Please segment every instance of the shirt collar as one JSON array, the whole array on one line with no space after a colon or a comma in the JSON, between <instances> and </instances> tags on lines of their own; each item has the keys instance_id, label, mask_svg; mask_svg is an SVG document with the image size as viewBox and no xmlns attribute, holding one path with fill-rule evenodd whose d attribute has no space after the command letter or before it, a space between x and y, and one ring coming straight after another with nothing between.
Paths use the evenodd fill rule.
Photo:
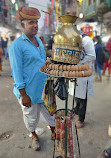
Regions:
<instances>
[{"instance_id":1,"label":"shirt collar","mask_svg":"<svg viewBox=\"0 0 111 158\"><path fill-rule=\"evenodd\" d=\"M29 38L24 34L26 33L22 32L22 38L25 40L29 40ZM41 41L35 36L36 40L39 42Z\"/></svg>"},{"instance_id":2,"label":"shirt collar","mask_svg":"<svg viewBox=\"0 0 111 158\"><path fill-rule=\"evenodd\" d=\"M29 40L29 38L24 34L26 33L22 32L22 38L25 40Z\"/></svg>"},{"instance_id":3,"label":"shirt collar","mask_svg":"<svg viewBox=\"0 0 111 158\"><path fill-rule=\"evenodd\" d=\"M39 44L40 51L43 52L45 51L41 40L36 36L35 37L36 39ZM22 32L21 38L22 36L23 40L27 40L30 41L28 37L26 36L24 32ZM44 59L46 60L45 52L44 54L42 53Z\"/></svg>"},{"instance_id":4,"label":"shirt collar","mask_svg":"<svg viewBox=\"0 0 111 158\"><path fill-rule=\"evenodd\" d=\"M24 32L22 32L22 38L25 40L29 40L30 41L28 37L26 36ZM40 39L36 36L35 37L36 39L39 44L40 49L42 47L41 44L42 43Z\"/></svg>"}]
</instances>

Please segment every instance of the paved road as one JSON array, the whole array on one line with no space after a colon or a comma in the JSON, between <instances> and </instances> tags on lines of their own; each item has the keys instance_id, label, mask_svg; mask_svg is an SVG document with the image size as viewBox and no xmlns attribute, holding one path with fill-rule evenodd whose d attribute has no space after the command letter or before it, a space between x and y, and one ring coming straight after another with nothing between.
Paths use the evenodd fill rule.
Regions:
<instances>
[{"instance_id":1,"label":"paved road","mask_svg":"<svg viewBox=\"0 0 111 158\"><path fill-rule=\"evenodd\" d=\"M13 87L12 86L13 79L10 76L11 74L9 62L8 60L4 60L3 67L2 76L0 76L0 135L8 131L12 131L13 135L10 139L4 140L0 140L0 158L53 158L53 142L50 138L50 131L47 127L47 125L42 116L39 123L39 127L44 128L45 132L40 136L40 140L42 145L42 150L38 152L34 151L30 148L31 142L31 138L29 138L27 129L25 128L22 117L22 113L19 105L18 102L12 92ZM95 93L94 97L88 100L88 107L86 117L86 123L84 128L78 130L79 140L81 152L81 158L98 158L102 157L100 156L103 150L110 140L107 133L108 126L111 121L111 107L111 83L107 81L107 76L105 76L102 83L96 82L94 80L94 93ZM64 102L58 99L57 100L58 109L60 108L64 108ZM72 98L70 95L69 97L69 107L71 107L72 102Z\"/></svg>"}]
</instances>

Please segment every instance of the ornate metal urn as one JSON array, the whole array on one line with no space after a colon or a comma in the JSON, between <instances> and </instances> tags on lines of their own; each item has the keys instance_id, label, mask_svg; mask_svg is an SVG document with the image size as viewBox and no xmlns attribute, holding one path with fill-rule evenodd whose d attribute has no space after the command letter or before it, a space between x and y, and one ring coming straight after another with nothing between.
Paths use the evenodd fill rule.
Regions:
<instances>
[{"instance_id":1,"label":"ornate metal urn","mask_svg":"<svg viewBox=\"0 0 111 158\"><path fill-rule=\"evenodd\" d=\"M78 64L80 60L81 53L82 47L82 38L79 32L74 24L77 18L77 17L72 15L66 14L68 15L64 15L60 17L60 22L62 22L62 27L59 29L54 38L53 51L52 56L52 60L58 62L72 64Z\"/></svg>"}]
</instances>

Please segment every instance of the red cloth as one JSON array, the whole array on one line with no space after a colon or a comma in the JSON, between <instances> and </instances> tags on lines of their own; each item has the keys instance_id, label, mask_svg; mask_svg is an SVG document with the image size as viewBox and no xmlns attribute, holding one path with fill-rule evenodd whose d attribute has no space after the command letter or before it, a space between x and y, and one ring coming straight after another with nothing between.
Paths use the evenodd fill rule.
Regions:
<instances>
[{"instance_id":1,"label":"red cloth","mask_svg":"<svg viewBox=\"0 0 111 158\"><path fill-rule=\"evenodd\" d=\"M108 41L108 43L106 45L106 49L109 50L111 56L111 37Z\"/></svg>"},{"instance_id":2,"label":"red cloth","mask_svg":"<svg viewBox=\"0 0 111 158\"><path fill-rule=\"evenodd\" d=\"M106 43L106 48L109 52L110 53L110 57L109 61L104 63L104 68L110 67L111 69L111 37L108 41L107 45Z\"/></svg>"},{"instance_id":3,"label":"red cloth","mask_svg":"<svg viewBox=\"0 0 111 158\"><path fill-rule=\"evenodd\" d=\"M38 9L31 7L24 7L26 6L19 8L17 12L17 15L16 16L18 20L28 20L26 19L32 20L32 19L36 20L40 19L41 15Z\"/></svg>"}]
</instances>

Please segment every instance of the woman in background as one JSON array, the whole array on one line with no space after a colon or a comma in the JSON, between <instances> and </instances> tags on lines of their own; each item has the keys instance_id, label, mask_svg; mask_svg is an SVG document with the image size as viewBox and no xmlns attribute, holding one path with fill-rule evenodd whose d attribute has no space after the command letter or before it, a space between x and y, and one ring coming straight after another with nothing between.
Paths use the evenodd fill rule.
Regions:
<instances>
[{"instance_id":1,"label":"woman in background","mask_svg":"<svg viewBox=\"0 0 111 158\"><path fill-rule=\"evenodd\" d=\"M101 51L102 43L100 36L97 36L93 39L95 39L95 49L96 55L95 66L96 80L97 82L99 80L101 83L102 79L102 72L101 72L103 68L104 64L100 64L98 60L98 53L102 52Z\"/></svg>"},{"instance_id":2,"label":"woman in background","mask_svg":"<svg viewBox=\"0 0 111 158\"><path fill-rule=\"evenodd\" d=\"M106 49L109 51L110 55L109 61L108 61L104 63L104 67L102 75L105 75L106 70L108 67L108 75L110 78L111 74L111 38L110 38L107 43L106 45Z\"/></svg>"}]
</instances>

